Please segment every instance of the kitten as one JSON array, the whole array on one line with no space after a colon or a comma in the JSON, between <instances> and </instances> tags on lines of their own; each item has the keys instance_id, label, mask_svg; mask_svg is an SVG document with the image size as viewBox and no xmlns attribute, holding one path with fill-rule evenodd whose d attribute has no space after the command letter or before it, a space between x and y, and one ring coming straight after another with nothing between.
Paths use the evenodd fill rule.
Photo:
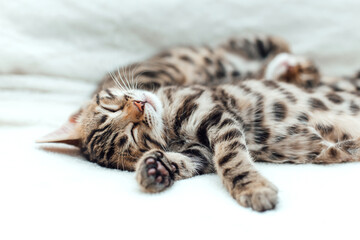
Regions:
<instances>
[{"instance_id":1,"label":"kitten","mask_svg":"<svg viewBox=\"0 0 360 240\"><path fill-rule=\"evenodd\" d=\"M293 56L287 54L292 60L284 65L284 57L279 53L289 53L289 48L284 40L274 37L262 36L258 37L233 39L216 48L202 47L198 48L188 47L170 49L136 66L130 66L125 70L112 73L105 77L89 102L77 113L73 115L63 127L39 141L68 143L79 147L86 158L103 166L132 171L136 171L136 178L141 188L147 192L159 192L165 190L178 180L208 173L217 173L233 198L241 205L259 211L273 209L277 202L277 188L257 171L253 163L257 161L303 163L333 163L359 161L359 148L360 124L359 120L360 100L356 95L345 91L335 92L330 86L319 91L307 90L310 86L321 85L318 72L311 69L307 71L299 70L306 61L293 61ZM265 76L274 80L259 80ZM256 81L247 78L260 78Z\"/></svg>"}]
</instances>

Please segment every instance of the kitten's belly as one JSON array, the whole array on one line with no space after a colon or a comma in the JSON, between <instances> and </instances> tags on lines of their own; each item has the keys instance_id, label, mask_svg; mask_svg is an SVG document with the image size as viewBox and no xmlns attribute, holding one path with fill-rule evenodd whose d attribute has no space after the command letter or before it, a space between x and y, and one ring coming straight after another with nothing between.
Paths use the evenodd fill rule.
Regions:
<instances>
[{"instance_id":1,"label":"kitten's belly","mask_svg":"<svg viewBox=\"0 0 360 240\"><path fill-rule=\"evenodd\" d=\"M269 129L269 135L267 139L264 138L262 142L257 141L256 131L251 132L246 135L248 149L255 161L280 162L286 162L301 163L310 162L314 155L318 155L322 150L335 145L336 143L350 139L358 139L360 136L360 120L357 116L340 115L329 112L327 113L322 112L320 113L313 113L309 114L309 122L300 124L289 124L293 121L285 122L278 124L268 125L263 128Z\"/></svg>"},{"instance_id":2,"label":"kitten's belly","mask_svg":"<svg viewBox=\"0 0 360 240\"><path fill-rule=\"evenodd\" d=\"M253 129L246 133L245 134L249 152L255 161L278 162L286 162L303 163L308 161L308 155L313 152L318 152L321 147L321 139L315 130L308 124L292 124L290 120L289 123L283 122L280 124L266 124L260 129Z\"/></svg>"}]
</instances>

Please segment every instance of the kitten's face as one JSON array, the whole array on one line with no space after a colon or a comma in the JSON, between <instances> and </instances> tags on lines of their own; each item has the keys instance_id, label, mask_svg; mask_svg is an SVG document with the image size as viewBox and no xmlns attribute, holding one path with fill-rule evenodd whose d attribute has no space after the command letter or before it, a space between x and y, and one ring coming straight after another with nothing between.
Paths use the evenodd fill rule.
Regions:
<instances>
[{"instance_id":1,"label":"kitten's face","mask_svg":"<svg viewBox=\"0 0 360 240\"><path fill-rule=\"evenodd\" d=\"M164 145L163 134L162 111L162 105L159 99L153 94L149 92L140 90L133 90L125 93L117 89L113 88L102 91L94 97L90 103L84 108L79 119L77 120L81 138L82 151L89 156L90 160L95 161L102 165L117 168L129 170L134 170L135 164L138 158L146 151L150 148L160 148Z\"/></svg>"},{"instance_id":2,"label":"kitten's face","mask_svg":"<svg viewBox=\"0 0 360 240\"><path fill-rule=\"evenodd\" d=\"M312 88L317 86L320 82L320 75L313 61L306 58L301 57L292 55L287 53L283 53L276 56L267 66L265 74L265 78L274 80L287 82L292 83L305 88Z\"/></svg>"}]
</instances>

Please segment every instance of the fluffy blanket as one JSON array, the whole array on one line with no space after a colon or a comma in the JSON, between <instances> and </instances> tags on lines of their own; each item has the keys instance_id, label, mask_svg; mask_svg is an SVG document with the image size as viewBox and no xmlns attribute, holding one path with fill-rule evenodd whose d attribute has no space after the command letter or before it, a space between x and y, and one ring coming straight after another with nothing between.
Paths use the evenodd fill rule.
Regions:
<instances>
[{"instance_id":1,"label":"fluffy blanket","mask_svg":"<svg viewBox=\"0 0 360 240\"><path fill-rule=\"evenodd\" d=\"M240 207L226 191L217 175L205 175L177 182L171 189L159 194L145 194L139 190L133 173L102 168L85 160L76 148L64 145L38 145L33 141L57 127L86 100L103 74L117 66L142 59L159 50L170 46L206 43L214 44L229 36L249 32L269 33L283 36L292 44L294 53L310 56L320 65L322 72L328 75L351 74L360 68L359 0L312 1L272 1L258 0L248 1L228 0L224 1L208 0L193 1L173 0L136 1L70 0L37 1L13 0L2 1L0 9L0 176L1 195L0 202L1 239L177 239L213 238L252 239L354 239L358 237L358 216L360 212L360 163L329 165L294 165L256 164L259 171L279 187L279 203L275 210L259 213Z\"/></svg>"}]
</instances>

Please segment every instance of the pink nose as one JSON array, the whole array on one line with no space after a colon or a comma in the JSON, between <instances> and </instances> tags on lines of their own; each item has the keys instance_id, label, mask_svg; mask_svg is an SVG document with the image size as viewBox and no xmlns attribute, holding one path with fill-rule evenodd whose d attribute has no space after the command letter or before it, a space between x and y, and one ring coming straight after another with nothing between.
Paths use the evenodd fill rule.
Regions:
<instances>
[{"instance_id":1,"label":"pink nose","mask_svg":"<svg viewBox=\"0 0 360 240\"><path fill-rule=\"evenodd\" d=\"M145 106L145 102L141 101L134 101L134 103L141 113L142 111L143 113Z\"/></svg>"}]
</instances>

